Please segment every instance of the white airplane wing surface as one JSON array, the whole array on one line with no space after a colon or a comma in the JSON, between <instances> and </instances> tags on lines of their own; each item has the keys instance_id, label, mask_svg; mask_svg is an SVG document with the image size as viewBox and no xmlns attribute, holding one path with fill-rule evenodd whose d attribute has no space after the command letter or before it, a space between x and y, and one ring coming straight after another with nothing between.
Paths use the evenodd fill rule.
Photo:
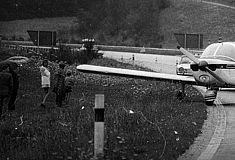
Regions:
<instances>
[{"instance_id":1,"label":"white airplane wing surface","mask_svg":"<svg viewBox=\"0 0 235 160\"><path fill-rule=\"evenodd\" d=\"M110 67L106 67L91 65L79 65L78 67L77 65L77 70L82 71L80 72L91 73L107 75L119 76L123 77L136 78L145 79L158 80L174 82L178 82L193 85L197 85L196 82L193 77L189 76L183 76L171 74L161 73L144 71L132 70L128 69L114 68Z\"/></svg>"}]
</instances>

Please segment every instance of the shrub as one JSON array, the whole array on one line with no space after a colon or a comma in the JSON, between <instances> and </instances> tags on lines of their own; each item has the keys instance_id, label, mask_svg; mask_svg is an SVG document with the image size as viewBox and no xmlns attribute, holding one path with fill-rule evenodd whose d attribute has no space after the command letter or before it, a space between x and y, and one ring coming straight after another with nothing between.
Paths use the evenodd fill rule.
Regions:
<instances>
[{"instance_id":1,"label":"shrub","mask_svg":"<svg viewBox=\"0 0 235 160\"><path fill-rule=\"evenodd\" d=\"M20 37L16 40L20 41L24 41L24 38L22 37Z\"/></svg>"},{"instance_id":2,"label":"shrub","mask_svg":"<svg viewBox=\"0 0 235 160\"><path fill-rule=\"evenodd\" d=\"M8 38L6 36L2 35L2 40L8 40Z\"/></svg>"}]
</instances>

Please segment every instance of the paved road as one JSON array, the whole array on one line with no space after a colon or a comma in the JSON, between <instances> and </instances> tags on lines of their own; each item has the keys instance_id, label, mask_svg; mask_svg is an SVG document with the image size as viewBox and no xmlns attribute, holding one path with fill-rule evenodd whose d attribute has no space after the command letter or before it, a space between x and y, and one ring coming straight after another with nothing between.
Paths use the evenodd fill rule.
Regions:
<instances>
[{"instance_id":1,"label":"paved road","mask_svg":"<svg viewBox=\"0 0 235 160\"><path fill-rule=\"evenodd\" d=\"M204 3L217 6L228 8L233 9L235 9L235 7L227 5L226 5L219 3L207 1L201 0L202 3Z\"/></svg>"},{"instance_id":2,"label":"paved road","mask_svg":"<svg viewBox=\"0 0 235 160\"><path fill-rule=\"evenodd\" d=\"M216 107L208 107L208 110L211 115L208 115L208 120L205 124L204 128L205 132L200 136L190 148L183 156L179 157L179 160L235 160L235 97L235 91L229 90L231 91L219 91L216 102ZM109 57L117 60L147 67L155 71L159 72L170 73L175 74L175 67L176 61L178 61L180 57L168 56L156 55L120 52L111 52L107 51L103 53L105 57ZM206 88L199 88L199 91L203 94ZM134 62L132 59L134 54Z\"/></svg>"},{"instance_id":3,"label":"paved road","mask_svg":"<svg viewBox=\"0 0 235 160\"><path fill-rule=\"evenodd\" d=\"M235 158L235 98L234 100L235 94L235 90L231 90L229 91L219 91L216 103L217 105L217 122L215 125L216 128L213 134L209 143L206 148L201 154L198 158L198 160L234 160Z\"/></svg>"},{"instance_id":4,"label":"paved road","mask_svg":"<svg viewBox=\"0 0 235 160\"><path fill-rule=\"evenodd\" d=\"M151 54L143 54L137 53L123 52L103 51L104 55L104 57L106 57L118 60L126 63L130 63L146 67L151 69L157 72L159 72L175 74L176 72L175 70L176 62L180 60L180 56L166 56ZM134 56L134 61L133 59Z\"/></svg>"},{"instance_id":5,"label":"paved road","mask_svg":"<svg viewBox=\"0 0 235 160\"><path fill-rule=\"evenodd\" d=\"M219 98L224 107L226 115L225 119L226 121L225 128L225 132L222 140L216 152L212 158L212 160L235 160L235 97L235 91L220 91L218 97Z\"/></svg>"}]
</instances>

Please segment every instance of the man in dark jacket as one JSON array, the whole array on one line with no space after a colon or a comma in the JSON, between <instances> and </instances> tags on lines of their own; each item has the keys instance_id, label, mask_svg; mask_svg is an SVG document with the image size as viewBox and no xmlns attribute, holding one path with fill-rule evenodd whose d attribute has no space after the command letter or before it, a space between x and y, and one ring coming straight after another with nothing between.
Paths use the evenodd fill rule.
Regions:
<instances>
[{"instance_id":1,"label":"man in dark jacket","mask_svg":"<svg viewBox=\"0 0 235 160\"><path fill-rule=\"evenodd\" d=\"M62 102L64 101L65 97L65 70L64 72L65 65L64 63L60 63L59 66L59 68L56 74L55 75L55 82L56 80L55 85L53 91L54 93L55 91L56 97L56 103L57 107L62 107Z\"/></svg>"},{"instance_id":2,"label":"man in dark jacket","mask_svg":"<svg viewBox=\"0 0 235 160\"><path fill-rule=\"evenodd\" d=\"M13 86L13 80L12 76L9 72L9 64L3 64L1 65L0 63L0 118L2 114L3 103L4 105L4 100L11 95Z\"/></svg>"}]
</instances>

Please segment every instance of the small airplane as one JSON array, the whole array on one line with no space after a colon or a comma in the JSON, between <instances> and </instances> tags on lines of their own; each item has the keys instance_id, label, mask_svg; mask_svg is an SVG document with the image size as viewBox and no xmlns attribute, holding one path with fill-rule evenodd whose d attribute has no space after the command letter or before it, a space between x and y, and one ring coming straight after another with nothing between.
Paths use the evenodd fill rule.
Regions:
<instances>
[{"instance_id":1,"label":"small airplane","mask_svg":"<svg viewBox=\"0 0 235 160\"><path fill-rule=\"evenodd\" d=\"M126 77L147 79L160 80L166 81L177 82L182 84L182 89L178 93L178 98L182 98L186 95L184 94L185 88L185 84L203 86L205 86L207 90L204 96L205 101L206 105L213 105L214 101L216 98L218 90L222 88L235 88L235 42L223 42L221 43L214 43L208 46L203 52L199 59L197 58L191 53L185 49L179 46L177 48L193 62L190 65L193 73L192 77L188 76L151 72L133 70L116 68L96 66L92 65L81 65L77 66L77 69L82 72L88 73L92 73L108 75L122 76Z\"/></svg>"}]
</instances>

